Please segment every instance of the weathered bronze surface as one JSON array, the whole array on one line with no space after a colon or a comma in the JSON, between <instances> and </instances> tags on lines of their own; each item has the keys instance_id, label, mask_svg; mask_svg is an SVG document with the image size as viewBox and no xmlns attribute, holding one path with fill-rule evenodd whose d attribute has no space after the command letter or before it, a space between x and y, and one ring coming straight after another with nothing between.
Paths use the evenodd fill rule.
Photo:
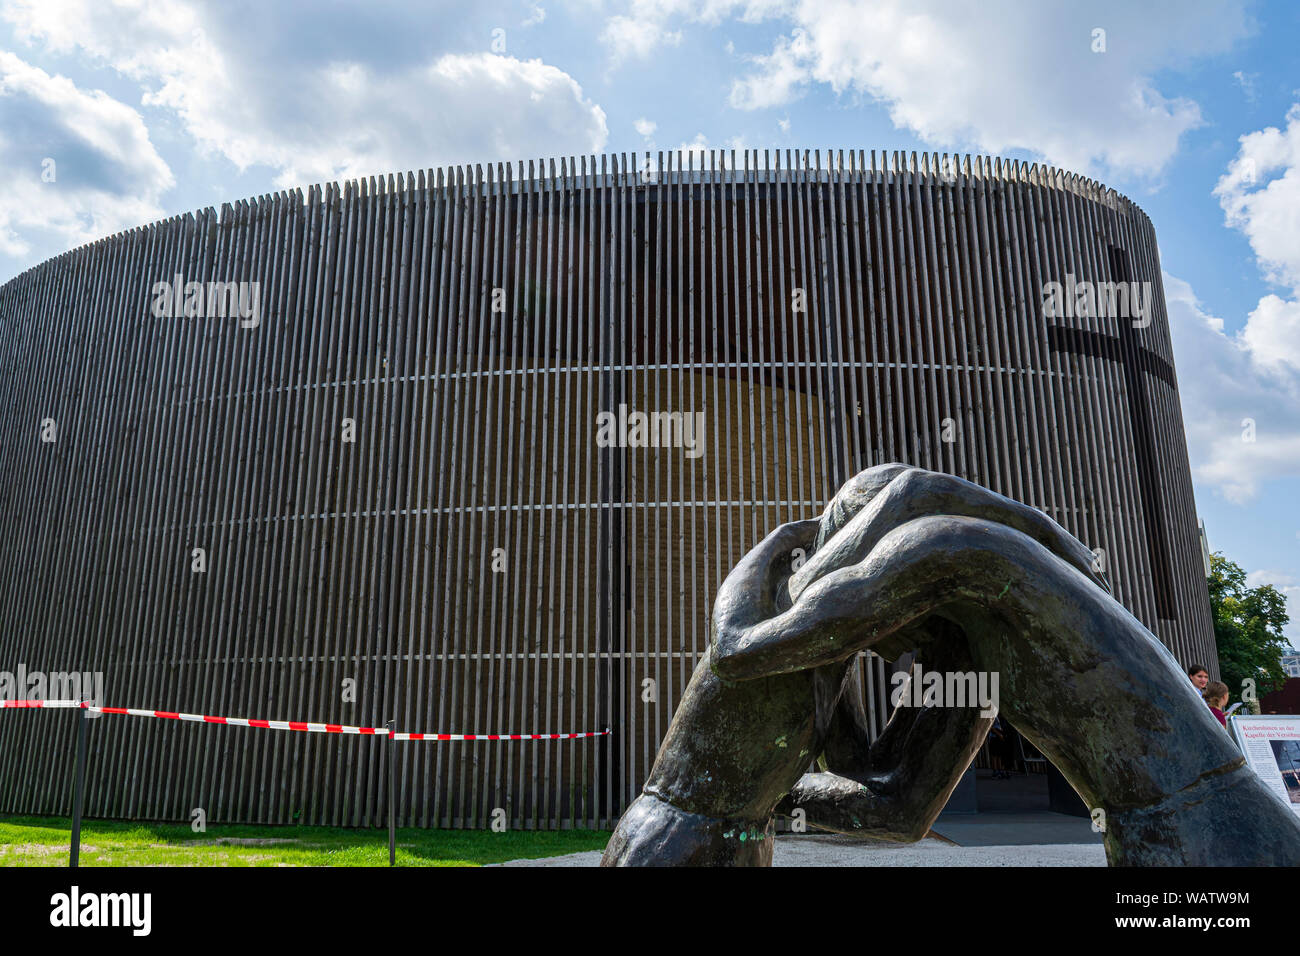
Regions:
<instances>
[{"instance_id":1,"label":"weathered bronze surface","mask_svg":"<svg viewBox=\"0 0 1300 956\"><path fill-rule=\"evenodd\" d=\"M1056 765L1091 808L1104 810L1106 854L1110 865L1300 865L1300 822L1261 782L1186 680L1171 653L1110 595L1090 550L1042 513L961 479L892 463L865 470L841 488L820 519L780 526L744 558L722 584L714 605L711 645L694 672L641 795L625 813L606 849L601 865L771 865L775 814L802 808L811 826L878 839L915 841L926 835L993 723L975 707L899 707L880 737L869 743L853 657L867 648L891 660L914 650L927 670L997 673L1001 715ZM827 772L804 773L819 755Z\"/></svg>"}]
</instances>

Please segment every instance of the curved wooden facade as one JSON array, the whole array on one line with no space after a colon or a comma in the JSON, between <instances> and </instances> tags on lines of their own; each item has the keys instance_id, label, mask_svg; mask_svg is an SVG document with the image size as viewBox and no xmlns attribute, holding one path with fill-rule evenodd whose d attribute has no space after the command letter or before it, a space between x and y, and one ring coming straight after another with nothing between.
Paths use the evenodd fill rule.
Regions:
<instances>
[{"instance_id":1,"label":"curved wooden facade","mask_svg":"<svg viewBox=\"0 0 1300 956\"><path fill-rule=\"evenodd\" d=\"M499 807L515 827L610 826L638 790L706 637L712 594L733 563L777 523L816 515L834 488L857 469L892 459L961 475L1040 508L1102 551L1117 597L1185 662L1216 660L1154 232L1140 209L1101 185L1052 169L991 159L861 153L695 157L604 157L448 170L271 195L153 224L65 253L0 285L0 669L103 671L105 704L173 710L453 732L614 730L598 741L425 743L398 746L398 811L402 825L484 827ZM200 806L213 821L382 824L387 784L380 741L109 717L91 721L88 815L185 820ZM0 812L69 812L74 719L70 711L0 716ZM1048 282L1151 282L1149 325L1115 316L1044 316ZM258 321L154 315L156 282L257 282ZM886 717L884 662L865 659L873 722ZM636 411L678 429L638 443Z\"/></svg>"}]
</instances>

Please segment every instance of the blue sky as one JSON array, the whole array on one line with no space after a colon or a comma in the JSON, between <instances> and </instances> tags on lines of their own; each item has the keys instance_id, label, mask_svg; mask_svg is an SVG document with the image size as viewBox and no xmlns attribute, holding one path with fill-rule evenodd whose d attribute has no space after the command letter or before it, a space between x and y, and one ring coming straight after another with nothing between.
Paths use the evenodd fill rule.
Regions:
<instances>
[{"instance_id":1,"label":"blue sky","mask_svg":"<svg viewBox=\"0 0 1300 956\"><path fill-rule=\"evenodd\" d=\"M1044 161L1095 177L1137 201L1153 219L1159 241L1198 505L1213 547L1286 592L1300 618L1300 4L1179 2L1046 3L816 0L670 0L485 3L236 3L6 0L0 8L0 281L69 247L157 218L287 186L454 163L682 147L888 149L975 152ZM1255 421L1256 441L1242 441L1242 422ZM46 158L55 159L53 182L41 179ZM1287 633L1300 644L1300 620Z\"/></svg>"}]
</instances>

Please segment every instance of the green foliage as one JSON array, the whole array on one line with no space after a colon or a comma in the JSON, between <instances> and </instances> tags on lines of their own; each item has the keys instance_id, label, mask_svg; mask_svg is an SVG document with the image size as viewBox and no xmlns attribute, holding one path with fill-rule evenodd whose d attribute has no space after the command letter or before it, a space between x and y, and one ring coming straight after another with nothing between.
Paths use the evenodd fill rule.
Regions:
<instances>
[{"instance_id":1,"label":"green foliage","mask_svg":"<svg viewBox=\"0 0 1300 956\"><path fill-rule=\"evenodd\" d=\"M1246 584L1246 572L1240 567L1217 552L1211 556L1211 571L1208 582L1221 675L1235 698L1241 695L1244 679L1254 679L1259 697L1281 687L1287 678L1279 660L1287 643L1281 633L1288 620L1285 597L1270 584L1250 589Z\"/></svg>"}]
</instances>

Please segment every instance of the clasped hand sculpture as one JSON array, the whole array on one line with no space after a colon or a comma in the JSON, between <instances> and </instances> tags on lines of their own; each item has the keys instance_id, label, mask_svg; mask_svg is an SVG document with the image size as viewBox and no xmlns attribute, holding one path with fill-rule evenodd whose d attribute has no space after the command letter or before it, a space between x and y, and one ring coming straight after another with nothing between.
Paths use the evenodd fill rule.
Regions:
<instances>
[{"instance_id":1,"label":"clasped hand sculpture","mask_svg":"<svg viewBox=\"0 0 1300 956\"><path fill-rule=\"evenodd\" d=\"M695 668L640 797L627 809L607 847L601 865L771 865L775 815L801 808L813 827L892 841L916 841L927 833L993 724L976 706L899 707L878 739L869 741L855 655L868 648L890 660L914 650L930 671L989 672L999 676L1001 714L1056 766L1091 808L1104 809L1106 854L1110 865L1300 865L1300 822L1262 783L1197 695L1168 650L1111 596L1089 549L1040 512L956 477L890 463L863 471L841 488L819 519L783 524L744 557L722 584L714 606L710 647ZM828 772L803 772L820 755Z\"/></svg>"}]
</instances>

